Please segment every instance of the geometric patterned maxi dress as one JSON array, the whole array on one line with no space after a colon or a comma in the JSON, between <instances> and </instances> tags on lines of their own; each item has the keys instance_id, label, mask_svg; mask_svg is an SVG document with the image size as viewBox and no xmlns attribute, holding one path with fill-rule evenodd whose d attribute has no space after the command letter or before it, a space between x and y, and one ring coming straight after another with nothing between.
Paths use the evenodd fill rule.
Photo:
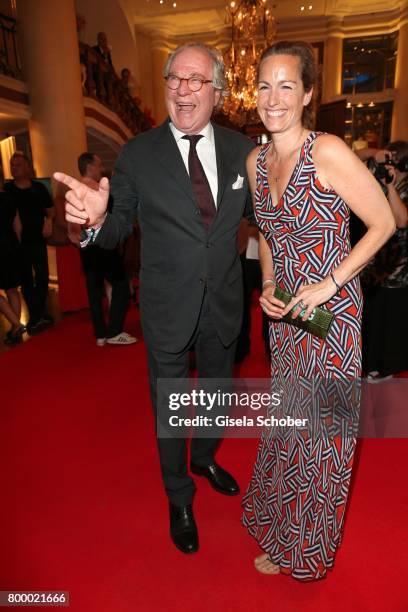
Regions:
<instances>
[{"instance_id":1,"label":"geometric patterned maxi dress","mask_svg":"<svg viewBox=\"0 0 408 612\"><path fill-rule=\"evenodd\" d=\"M279 389L282 399L280 413L308 416L314 427L263 430L251 481L243 501L243 523L273 563L278 564L281 572L302 580L321 579L333 565L336 551L341 539L355 447L355 427L359 409L359 380L361 373L361 342L360 337L362 302L359 280L357 275L323 306L334 314L334 320L325 341L284 322L270 320L270 333L272 390ZM318 179L312 157L313 145L320 133L311 132L302 147L297 164L280 202L273 206L267 177L266 156L270 144L263 145L258 156L256 174L255 214L259 228L270 247L277 284L294 295L302 284L310 284L324 279L349 253L349 210L345 202L332 190L325 190Z\"/></svg>"}]
</instances>

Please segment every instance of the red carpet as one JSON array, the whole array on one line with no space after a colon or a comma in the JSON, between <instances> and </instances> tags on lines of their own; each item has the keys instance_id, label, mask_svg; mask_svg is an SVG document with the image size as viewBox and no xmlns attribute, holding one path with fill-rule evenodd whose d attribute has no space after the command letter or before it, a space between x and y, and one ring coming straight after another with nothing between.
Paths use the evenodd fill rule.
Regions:
<instances>
[{"instance_id":1,"label":"red carpet","mask_svg":"<svg viewBox=\"0 0 408 612\"><path fill-rule=\"evenodd\" d=\"M201 546L200 553L186 558L169 541L167 505L161 484L147 383L144 345L96 348L92 339L87 312L68 317L54 328L0 357L0 370L2 375L0 453L2 458L0 528L0 590L70 590L72 612L192 611L327 611L400 612L408 610L407 508L408 504L408 440L365 440L359 447L357 467L343 544L338 554L334 570L325 581L304 584L283 576L262 576L253 569L252 561L259 549L240 524L240 499L219 496L200 478L195 503ZM225 440L218 455L220 463L232 471L245 489L256 452L256 440ZM259 342L241 368L241 376L267 377L268 367ZM134 311L130 316L128 330L141 335Z\"/></svg>"}]
</instances>

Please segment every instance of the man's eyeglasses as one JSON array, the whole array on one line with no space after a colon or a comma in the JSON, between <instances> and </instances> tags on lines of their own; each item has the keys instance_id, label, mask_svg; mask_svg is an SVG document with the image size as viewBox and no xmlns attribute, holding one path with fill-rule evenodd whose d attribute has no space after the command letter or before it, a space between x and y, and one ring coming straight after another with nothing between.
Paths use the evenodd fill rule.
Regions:
<instances>
[{"instance_id":1,"label":"man's eyeglasses","mask_svg":"<svg viewBox=\"0 0 408 612\"><path fill-rule=\"evenodd\" d=\"M179 87L182 81L186 81L188 87L192 92L196 92L200 90L205 83L211 83L214 81L210 80L203 79L199 77L181 78L177 76L173 75L168 75L170 76L164 77L168 88L172 90L177 90Z\"/></svg>"}]
</instances>

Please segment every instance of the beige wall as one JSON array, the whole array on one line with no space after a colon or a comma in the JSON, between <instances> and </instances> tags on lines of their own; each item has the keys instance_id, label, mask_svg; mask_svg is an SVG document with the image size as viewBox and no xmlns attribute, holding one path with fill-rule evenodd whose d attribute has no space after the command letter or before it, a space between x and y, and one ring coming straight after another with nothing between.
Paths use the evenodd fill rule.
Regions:
<instances>
[{"instance_id":1,"label":"beige wall","mask_svg":"<svg viewBox=\"0 0 408 612\"><path fill-rule=\"evenodd\" d=\"M86 22L86 26L81 41L92 46L96 45L97 32L103 31L107 34L109 43L112 47L112 59L115 70L120 74L121 69L125 67L129 68L134 75L138 72L138 65L137 50L133 33L125 16L117 0L75 0L76 12L84 16Z\"/></svg>"},{"instance_id":2,"label":"beige wall","mask_svg":"<svg viewBox=\"0 0 408 612\"><path fill-rule=\"evenodd\" d=\"M164 121L168 115L164 99L164 82L162 74L163 67L168 57L168 51L160 48L156 48L152 50L153 59L152 63L153 69L153 85L154 91L155 113L155 118L158 124Z\"/></svg>"},{"instance_id":3,"label":"beige wall","mask_svg":"<svg viewBox=\"0 0 408 612\"><path fill-rule=\"evenodd\" d=\"M152 110L152 114L155 118L154 90L153 83L154 77L152 63L152 53L151 49L152 43L150 36L138 31L135 32L136 46L136 61L135 76L141 87L141 92L142 106L146 106Z\"/></svg>"}]
</instances>

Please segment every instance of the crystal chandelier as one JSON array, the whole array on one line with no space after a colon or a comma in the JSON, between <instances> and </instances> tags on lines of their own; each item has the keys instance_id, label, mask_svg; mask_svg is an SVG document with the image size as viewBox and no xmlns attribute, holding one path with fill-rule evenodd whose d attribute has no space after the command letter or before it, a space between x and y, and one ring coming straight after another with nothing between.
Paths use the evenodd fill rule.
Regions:
<instances>
[{"instance_id":1,"label":"crystal chandelier","mask_svg":"<svg viewBox=\"0 0 408 612\"><path fill-rule=\"evenodd\" d=\"M256 111L257 89L257 68L260 55L265 48L271 45L276 33L275 19L272 14L272 0L231 0L226 7L227 20L231 25L231 45L224 57L230 93L224 105L224 111L234 123L241 125L259 122Z\"/></svg>"}]
</instances>

